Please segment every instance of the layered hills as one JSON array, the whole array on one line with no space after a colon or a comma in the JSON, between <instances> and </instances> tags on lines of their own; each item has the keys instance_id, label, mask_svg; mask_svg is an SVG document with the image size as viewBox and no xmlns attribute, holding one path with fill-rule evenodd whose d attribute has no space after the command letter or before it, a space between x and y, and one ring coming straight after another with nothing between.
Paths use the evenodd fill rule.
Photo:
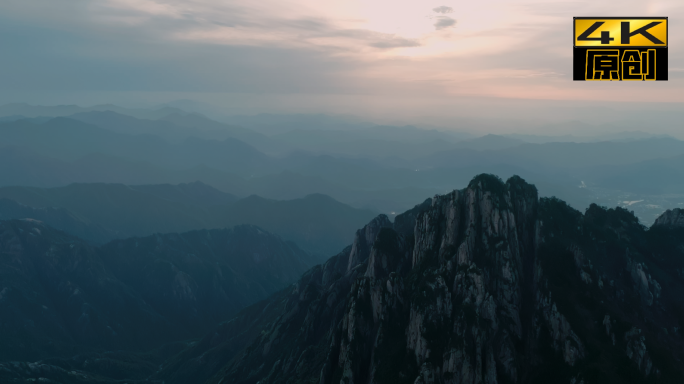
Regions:
<instances>
[{"instance_id":1,"label":"layered hills","mask_svg":"<svg viewBox=\"0 0 684 384\"><path fill-rule=\"evenodd\" d=\"M55 187L73 183L174 184L201 181L225 192L244 197L253 194L272 199L293 199L316 193L326 194L345 204L387 213L404 211L422 198L465 186L474 173L493 173L508 177L516 174L535 182L542 196L559 196L575 207L583 209L593 202L614 205L618 195L631 194L630 201L645 200L636 213L650 224L661 211L660 195L667 195L667 202L680 202L681 159L684 154L682 141L669 137L633 132L588 138L487 135L475 138L454 131L355 123L347 126L334 119L279 116L229 119L231 124L218 122L201 115L170 108L146 111L106 106L79 108L74 106L40 107L11 105L0 108L0 114L44 116L0 122L0 185ZM267 130L260 124L275 125Z\"/></svg>"},{"instance_id":2,"label":"layered hills","mask_svg":"<svg viewBox=\"0 0 684 384\"><path fill-rule=\"evenodd\" d=\"M227 228L243 224L257 225L297 244L321 260L345 247L351 239L352 232L375 215L371 211L352 208L327 196L315 194L292 200L272 200L254 196L241 199L200 182L176 184L132 185L96 183L88 184L73 184L60 188L8 187L0 188L0 218L9 219L33 218L97 244L133 236L145 236L156 233L182 232L199 229Z\"/></svg>"},{"instance_id":3,"label":"layered hills","mask_svg":"<svg viewBox=\"0 0 684 384\"><path fill-rule=\"evenodd\" d=\"M116 231L109 230L95 223L91 223L86 219L79 217L67 209L50 206L46 206L38 208L19 203L17 201L6 198L0 198L0 220L23 219L31 219L45 223L57 229L60 229L82 239L86 239L93 243L97 244L106 242L115 238L119 235Z\"/></svg>"}]
</instances>

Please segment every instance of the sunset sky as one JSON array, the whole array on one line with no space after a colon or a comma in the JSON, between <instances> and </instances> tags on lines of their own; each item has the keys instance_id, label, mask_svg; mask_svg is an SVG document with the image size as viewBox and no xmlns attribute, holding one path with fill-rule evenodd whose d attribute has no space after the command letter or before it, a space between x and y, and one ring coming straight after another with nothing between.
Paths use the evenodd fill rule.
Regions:
<instances>
[{"instance_id":1,"label":"sunset sky","mask_svg":"<svg viewBox=\"0 0 684 384\"><path fill-rule=\"evenodd\" d=\"M405 113L418 116L495 97L505 105L507 100L571 100L581 102L684 102L684 58L681 47L684 37L680 21L684 13L684 2L672 0L580 1L541 1L537 2L492 0L469 1L335 0L224 1L212 0L4 0L0 2L0 101L54 102L60 96L67 102L154 102L184 98L243 105L246 111L261 111L278 107L281 111L354 113L372 107L390 111L390 105L399 105ZM670 81L665 83L572 83L572 16L623 16L669 16Z\"/></svg>"}]
</instances>

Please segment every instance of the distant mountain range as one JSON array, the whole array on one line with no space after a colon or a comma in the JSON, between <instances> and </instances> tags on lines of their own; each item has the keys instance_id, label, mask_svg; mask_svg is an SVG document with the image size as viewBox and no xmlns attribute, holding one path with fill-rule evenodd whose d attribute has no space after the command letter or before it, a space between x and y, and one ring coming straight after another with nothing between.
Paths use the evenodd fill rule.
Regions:
<instances>
[{"instance_id":1,"label":"distant mountain range","mask_svg":"<svg viewBox=\"0 0 684 384\"><path fill-rule=\"evenodd\" d=\"M613 141L627 141L640 140L654 138L672 138L672 136L663 134L657 134L641 131L625 131L616 133L600 134L589 136L566 135L558 136L531 135L519 134L507 134L503 136L527 142L540 144L554 142L590 142Z\"/></svg>"},{"instance_id":2,"label":"distant mountain range","mask_svg":"<svg viewBox=\"0 0 684 384\"><path fill-rule=\"evenodd\" d=\"M613 166L607 165L590 167L586 170L587 180L595 185L649 194L684 194L684 155L677 156L646 160L625 166Z\"/></svg>"},{"instance_id":3,"label":"distant mountain range","mask_svg":"<svg viewBox=\"0 0 684 384\"><path fill-rule=\"evenodd\" d=\"M16 202L17 201L6 198L0 198L0 220L10 220L15 219L34 220L38 222L42 222L80 238L85 239L95 244L101 244L121 236L120 233L103 227L84 218L78 216L66 209L57 207L47 206L36 208Z\"/></svg>"},{"instance_id":4,"label":"distant mountain range","mask_svg":"<svg viewBox=\"0 0 684 384\"><path fill-rule=\"evenodd\" d=\"M670 137L635 131L589 136L488 135L477 137L410 126L381 126L346 117L318 115L276 115L236 116L223 123L173 107L162 107L152 110L136 110L107 105L84 108L73 106L42 107L16 104L0 107L0 114L9 117L0 127L0 185L50 187L64 186L73 183L175 184L199 181L242 198L254 194L271 199L294 199L317 193L328 195L346 204L389 214L407 209L416 201L466 185L473 174L485 172L509 176L517 174L535 182L543 196L558 196L581 210L599 199L612 201L622 194L677 194L681 189L677 158L684 156L684 142ZM32 117L28 120L13 120L20 116ZM650 212L649 219L660 212Z\"/></svg>"},{"instance_id":5,"label":"distant mountain range","mask_svg":"<svg viewBox=\"0 0 684 384\"><path fill-rule=\"evenodd\" d=\"M0 116L23 116L28 118L41 117L62 117L80 113L96 111L110 111L142 119L158 119L173 114L187 114L183 110L168 106L155 109L137 109L125 108L110 104L98 105L90 107L82 107L75 105L43 106L31 105L24 103L13 103L0 106Z\"/></svg>"},{"instance_id":6,"label":"distant mountain range","mask_svg":"<svg viewBox=\"0 0 684 384\"><path fill-rule=\"evenodd\" d=\"M174 141L182 141L191 137L206 139L223 140L230 138L241 140L262 151L270 153L280 153L290 148L278 143L266 136L248 129L217 122L196 114L185 114L173 113L156 120L140 119L110 111L94 111L70 115L69 118L97 126L114 132L128 134L146 134L159 136Z\"/></svg>"},{"instance_id":7,"label":"distant mountain range","mask_svg":"<svg viewBox=\"0 0 684 384\"><path fill-rule=\"evenodd\" d=\"M197 182L188 184L128 186L121 184L73 184L61 188L11 187L0 188L0 219L35 219L97 244L101 244L113 239L135 236L145 236L155 233L183 232L198 229L229 228L236 225L247 224L257 225L298 244L321 260L339 252L350 241L349 233L376 215L370 211L352 208L324 195L310 195L300 199L285 201L268 200L257 196L251 196L241 200L202 183Z\"/></svg>"},{"instance_id":8,"label":"distant mountain range","mask_svg":"<svg viewBox=\"0 0 684 384\"><path fill-rule=\"evenodd\" d=\"M279 168L276 161L242 141L232 138L221 140L210 140L193 137L189 137L175 144L157 136L145 134L135 135L117 133L75 120L59 117L42 124L34 124L22 120L0 125L0 136L4 146L15 146L33 151L45 156L71 161L90 154L101 154L126 158L135 161L143 161L174 169L181 169L203 164L221 170L245 175L269 173Z\"/></svg>"}]
</instances>

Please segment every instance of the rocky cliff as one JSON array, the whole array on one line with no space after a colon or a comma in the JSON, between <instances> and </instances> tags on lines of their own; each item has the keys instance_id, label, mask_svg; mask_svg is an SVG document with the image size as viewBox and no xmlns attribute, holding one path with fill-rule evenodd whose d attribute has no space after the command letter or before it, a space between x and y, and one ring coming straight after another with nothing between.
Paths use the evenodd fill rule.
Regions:
<instances>
[{"instance_id":1,"label":"rocky cliff","mask_svg":"<svg viewBox=\"0 0 684 384\"><path fill-rule=\"evenodd\" d=\"M394 225L382 215L357 232L353 245L326 262L308 271L294 286L240 314L236 319L221 326L166 365L154 378L174 383L188 382L229 383L358 383L468 384L481 383L610 383L683 382L684 378L682 327L684 323L684 278L676 271L684 271L684 235L674 229L646 230L631 212L621 209L607 209L593 205L583 215L556 199L538 199L536 188L515 176L505 183L492 175L479 175L466 189L435 197L396 218Z\"/></svg>"},{"instance_id":2,"label":"rocky cliff","mask_svg":"<svg viewBox=\"0 0 684 384\"><path fill-rule=\"evenodd\" d=\"M655 221L654 226L667 227L673 227L684 228L684 209L677 208L672 210L668 210L664 213Z\"/></svg>"}]
</instances>

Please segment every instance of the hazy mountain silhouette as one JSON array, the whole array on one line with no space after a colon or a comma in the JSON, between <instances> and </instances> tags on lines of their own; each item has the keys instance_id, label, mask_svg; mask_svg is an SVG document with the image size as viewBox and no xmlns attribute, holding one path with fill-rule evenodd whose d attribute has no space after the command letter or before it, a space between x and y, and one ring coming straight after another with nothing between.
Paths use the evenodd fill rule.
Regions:
<instances>
[{"instance_id":1,"label":"hazy mountain silhouette","mask_svg":"<svg viewBox=\"0 0 684 384\"><path fill-rule=\"evenodd\" d=\"M539 144L555 142L590 142L613 141L627 141L640 140L652 138L673 138L669 135L657 134L641 131L625 131L619 132L584 136L570 135L552 136L525 134L506 134L502 136L508 137L526 142ZM599 127L594 130L600 131Z\"/></svg>"},{"instance_id":2,"label":"hazy mountain silhouette","mask_svg":"<svg viewBox=\"0 0 684 384\"><path fill-rule=\"evenodd\" d=\"M186 183L175 185L164 184L150 185L137 185L132 187L133 189L153 195L169 201L209 207L223 205L231 205L240 199L232 194L223 192L201 182L197 181L192 183Z\"/></svg>"},{"instance_id":3,"label":"hazy mountain silhouette","mask_svg":"<svg viewBox=\"0 0 684 384\"><path fill-rule=\"evenodd\" d=\"M27 206L24 210L18 209L9 203L0 206L0 216L4 218L31 218L44 221L57 228L81 237L96 244L116 238L203 229L224 228L244 224L257 225L296 243L321 260L340 251L349 241L349 232L376 215L372 211L356 209L323 195L312 195L299 199L284 201L270 200L254 196L239 200L234 196L199 182L185 184L128 186L121 184L72 184L61 188L8 187L0 188L0 197L12 200ZM89 232L73 223L54 220L48 222L41 212L56 209L64 214L80 218L84 222L98 227L102 230ZM26 216L33 210L35 216Z\"/></svg>"},{"instance_id":4,"label":"hazy mountain silhouette","mask_svg":"<svg viewBox=\"0 0 684 384\"><path fill-rule=\"evenodd\" d=\"M174 141L181 141L190 137L195 137L204 139L223 140L230 138L241 140L263 151L272 152L284 152L290 147L277 143L264 135L248 129L217 122L197 114L185 114L173 113L156 120L141 119L110 111L92 111L68 116L68 118L88 123L113 132L136 135L147 134L159 136Z\"/></svg>"},{"instance_id":5,"label":"hazy mountain silhouette","mask_svg":"<svg viewBox=\"0 0 684 384\"><path fill-rule=\"evenodd\" d=\"M371 211L356 209L341 203L328 196L320 194L316 194L297 199L284 201L270 200L255 196L251 196L241 200L221 211L221 218L229 224L247 223L257 225L301 245L309 251L326 259L345 247L351 240L349 233L350 228L354 228L374 217L375 213Z\"/></svg>"},{"instance_id":6,"label":"hazy mountain silhouette","mask_svg":"<svg viewBox=\"0 0 684 384\"><path fill-rule=\"evenodd\" d=\"M298 129L333 130L350 130L367 128L376 125L351 116L334 116L322 114L279 114L262 113L254 115L244 115L226 116L224 119L227 123L246 127L261 133L269 135L276 134Z\"/></svg>"},{"instance_id":7,"label":"hazy mountain silhouette","mask_svg":"<svg viewBox=\"0 0 684 384\"><path fill-rule=\"evenodd\" d=\"M178 143L171 143L157 136L151 135L133 135L117 133L75 120L59 117L42 124L34 124L24 121L0 124L0 138L6 146L12 145L28 149L42 155L67 160L73 160L83 156L95 153L121 157L136 161L144 161L163 166L175 168L186 168L203 164L221 170L250 175L254 173L262 173L271 172L279 168L276 160L267 156L240 140L229 138L220 141L202 139L191 136Z\"/></svg>"},{"instance_id":8,"label":"hazy mountain silhouette","mask_svg":"<svg viewBox=\"0 0 684 384\"><path fill-rule=\"evenodd\" d=\"M57 207L65 209L102 226L123 237L148 235L157 232L182 232L194 229L215 228L206 210L189 204L165 199L146 192L138 191L126 185L97 183L99 184L72 184L66 187L45 189L28 187L8 187L0 188L0 196L14 200L26 205L39 208L46 207Z\"/></svg>"},{"instance_id":9,"label":"hazy mountain silhouette","mask_svg":"<svg viewBox=\"0 0 684 384\"><path fill-rule=\"evenodd\" d=\"M42 187L52 187L63 186L73 183L88 183L99 182L120 183L133 185L150 183L159 184L168 183L172 184L193 182L198 180L238 196L248 196L254 194L273 199L294 199L313 193L328 194L341 201L359 207L388 211L397 210L410 205L413 201L432 195L442 189L413 187L369 190L357 189L316 176L307 176L297 173L286 171L263 176L246 178L235 174L224 172L202 165L179 170L175 170L140 161L133 161L109 155L91 154L70 162L39 155L31 151L18 147L0 148L0 186L13 186L20 185Z\"/></svg>"},{"instance_id":10,"label":"hazy mountain silhouette","mask_svg":"<svg viewBox=\"0 0 684 384\"><path fill-rule=\"evenodd\" d=\"M157 119L172 114L185 114L185 112L177 108L169 107L164 107L156 109L133 109L120 107L112 104L98 105L90 107L80 107L76 105L42 106L36 106L23 103L12 103L0 106L0 116L4 116L19 115L31 118L36 117L62 117L80 113L95 111L111 111L142 119Z\"/></svg>"},{"instance_id":11,"label":"hazy mountain silhouette","mask_svg":"<svg viewBox=\"0 0 684 384\"><path fill-rule=\"evenodd\" d=\"M524 144L499 150L478 151L474 150L462 149L440 152L416 161L416 164L425 167L447 166L454 163L463 164L483 164L502 163L514 165L537 171L544 171L602 165L629 164L651 159L676 156L684 153L684 141L668 138L652 138L643 140L623 142L569 143Z\"/></svg>"},{"instance_id":12,"label":"hazy mountain silhouette","mask_svg":"<svg viewBox=\"0 0 684 384\"><path fill-rule=\"evenodd\" d=\"M81 121L114 132L128 134L148 134L155 135L174 140L181 140L190 137L202 137L204 134L212 132L206 132L196 128L186 127L182 127L164 120L155 120L139 119L111 111L90 111L67 116L70 119ZM221 138L229 137L227 135Z\"/></svg>"},{"instance_id":13,"label":"hazy mountain silhouette","mask_svg":"<svg viewBox=\"0 0 684 384\"><path fill-rule=\"evenodd\" d=\"M117 232L109 230L95 223L91 223L86 219L77 216L71 212L63 208L59 208L48 206L41 208L36 208L21 204L13 200L5 198L0 198L0 220L20 219L31 220L38 222L42 222L54 228L59 229L82 239L85 239L94 243L104 243L119 236Z\"/></svg>"},{"instance_id":14,"label":"hazy mountain silhouette","mask_svg":"<svg viewBox=\"0 0 684 384\"><path fill-rule=\"evenodd\" d=\"M676 160L671 166L668 159L684 155L684 142L668 137L650 137L634 131L611 135L617 141L583 142L522 143L515 138L493 135L459 141L459 135L409 126L399 127L369 125L352 119L302 115L279 119L273 116L242 117L245 128L217 122L200 115L174 111L156 120L139 119L113 112L90 111L76 115L99 126L61 117L42 123L23 120L0 124L0 140L6 148L1 148L0 184L51 187L75 183L174 184L201 181L222 191L243 197L254 194L271 199L294 199L320 192L355 207L390 213L405 210L418 200L466 185L472 174L487 172L508 176L517 174L535 182L544 196L559 196L578 208L584 208L597 199L612 199L621 193L678 193ZM270 137L256 131L252 124L275 124L279 121L289 127ZM213 131L234 136L219 140L211 139ZM173 141L162 132L178 132ZM602 189L594 193L579 186ZM638 182L642 176L653 183ZM74 108L60 107L66 111Z\"/></svg>"},{"instance_id":15,"label":"hazy mountain silhouette","mask_svg":"<svg viewBox=\"0 0 684 384\"><path fill-rule=\"evenodd\" d=\"M495 150L513 147L526 143L524 141L509 137L499 135L490 134L474 139L461 141L456 144L456 147L478 150Z\"/></svg>"},{"instance_id":16,"label":"hazy mountain silhouette","mask_svg":"<svg viewBox=\"0 0 684 384\"><path fill-rule=\"evenodd\" d=\"M681 194L684 189L684 155L672 157L648 160L626 165L600 166L588 167L582 171L588 182L600 187L631 191L639 193L674 194Z\"/></svg>"},{"instance_id":17,"label":"hazy mountain silhouette","mask_svg":"<svg viewBox=\"0 0 684 384\"><path fill-rule=\"evenodd\" d=\"M188 129L196 129L205 132L205 137L211 138L210 134L219 135L214 138L222 138L231 137L243 141L260 150L269 153L283 153L290 150L290 146L286 144L273 139L265 135L249 129L238 126L221 123L198 114L171 114L160 119Z\"/></svg>"}]
</instances>

